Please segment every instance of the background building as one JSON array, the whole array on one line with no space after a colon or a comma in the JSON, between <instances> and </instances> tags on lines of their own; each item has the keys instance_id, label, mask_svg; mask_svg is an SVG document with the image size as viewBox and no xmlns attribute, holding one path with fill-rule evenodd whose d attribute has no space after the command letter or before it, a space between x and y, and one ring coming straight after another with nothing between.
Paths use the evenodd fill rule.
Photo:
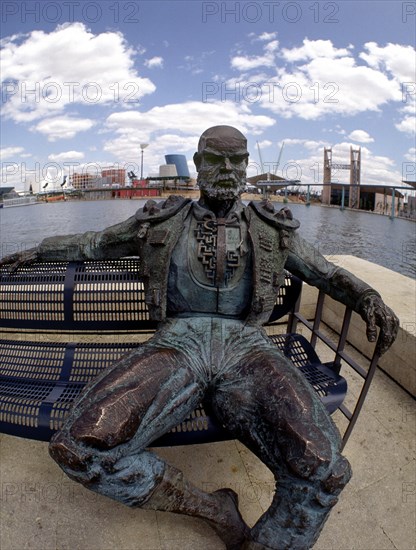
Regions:
<instances>
[{"instance_id":1,"label":"background building","mask_svg":"<svg viewBox=\"0 0 416 550\"><path fill-rule=\"evenodd\" d=\"M374 185L361 185L360 190L358 208L360 209L388 215L392 215L393 189L389 187L378 186ZM342 192L344 187L344 205L350 204L350 191L351 187L347 184L343 186L340 184L332 184L331 189L331 204L341 206L342 204ZM403 207L404 195L395 188L394 197L395 195L394 206L394 214L397 216Z\"/></svg>"},{"instance_id":2,"label":"background building","mask_svg":"<svg viewBox=\"0 0 416 550\"><path fill-rule=\"evenodd\" d=\"M190 175L186 157L185 155L173 154L165 155L165 160L167 165L172 165L172 164L176 166L177 177L180 179L186 180L190 179Z\"/></svg>"},{"instance_id":3,"label":"background building","mask_svg":"<svg viewBox=\"0 0 416 550\"><path fill-rule=\"evenodd\" d=\"M101 175L103 180L103 184L108 185L118 185L124 188L126 181L126 170L112 167L102 170Z\"/></svg>"},{"instance_id":4,"label":"background building","mask_svg":"<svg viewBox=\"0 0 416 550\"><path fill-rule=\"evenodd\" d=\"M175 164L166 164L164 165L160 165L159 168L159 177L162 178L170 178L174 179L178 178L178 174L177 169Z\"/></svg>"},{"instance_id":5,"label":"background building","mask_svg":"<svg viewBox=\"0 0 416 550\"><path fill-rule=\"evenodd\" d=\"M77 190L90 189L98 187L101 185L101 178L95 174L85 173L78 173L76 172L70 176L70 186Z\"/></svg>"},{"instance_id":6,"label":"background building","mask_svg":"<svg viewBox=\"0 0 416 550\"><path fill-rule=\"evenodd\" d=\"M124 187L126 180L126 173L125 169L111 168L101 170L101 175L93 174L85 172L85 173L75 173L70 176L70 186L77 190L92 189L115 186Z\"/></svg>"}]
</instances>

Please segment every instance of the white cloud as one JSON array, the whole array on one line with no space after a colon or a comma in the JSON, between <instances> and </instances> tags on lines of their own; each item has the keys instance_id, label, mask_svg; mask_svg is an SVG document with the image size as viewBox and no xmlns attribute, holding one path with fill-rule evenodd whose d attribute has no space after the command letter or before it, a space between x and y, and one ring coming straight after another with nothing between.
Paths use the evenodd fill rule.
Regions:
<instances>
[{"instance_id":1,"label":"white cloud","mask_svg":"<svg viewBox=\"0 0 416 550\"><path fill-rule=\"evenodd\" d=\"M362 130L354 130L349 134L348 138L352 140L353 141L361 143L369 143L374 141L374 140L366 131Z\"/></svg>"},{"instance_id":2,"label":"white cloud","mask_svg":"<svg viewBox=\"0 0 416 550\"><path fill-rule=\"evenodd\" d=\"M416 133L416 121L414 117L412 116L407 116L403 118L403 120L399 123L394 126L399 130L399 131L407 133L410 135L415 135Z\"/></svg>"},{"instance_id":3,"label":"white cloud","mask_svg":"<svg viewBox=\"0 0 416 550\"><path fill-rule=\"evenodd\" d=\"M402 109L403 101L402 78L410 83L414 68L415 59L411 57L412 47L388 44L384 49L372 43L366 45L366 52L358 56L359 64L353 56L352 47L338 49L328 40L312 40L304 39L302 47L286 48L278 52L275 39L264 46L264 56L237 56L232 58L231 63L232 68L240 70L242 74L226 81L230 86L239 83L240 89L257 87L260 91L257 103L274 114L286 118L297 117L308 120L315 120L327 115L354 115L368 111L379 112L388 103L394 102L398 106L402 121L397 126L399 130L411 132L411 123L406 114L411 102ZM247 76L247 71L263 66L263 74ZM251 97L241 97L248 103L253 103Z\"/></svg>"},{"instance_id":4,"label":"white cloud","mask_svg":"<svg viewBox=\"0 0 416 550\"><path fill-rule=\"evenodd\" d=\"M347 132L338 124L334 126L336 127L335 128L334 131L339 134L342 135L346 135Z\"/></svg>"},{"instance_id":5,"label":"white cloud","mask_svg":"<svg viewBox=\"0 0 416 550\"><path fill-rule=\"evenodd\" d=\"M218 125L228 125L236 127L246 134L259 135L266 129L274 125L275 121L270 117L262 115L253 115L247 106L224 102L211 102L207 103L192 101L180 104L170 104L154 108L146 112L135 111L112 113L105 122L108 129L116 133L116 137L107 141L104 147L105 151L112 153L120 162L131 161L138 162L140 151L140 143L145 142L150 144L145 153L147 164L152 166L152 171L157 170L159 165L164 163L163 155L168 152L186 153L193 154L196 149L199 137L204 130L211 126Z\"/></svg>"},{"instance_id":6,"label":"white cloud","mask_svg":"<svg viewBox=\"0 0 416 550\"><path fill-rule=\"evenodd\" d=\"M343 48L341 49L335 48L330 40L310 40L306 38L303 41L303 46L296 48L289 49L284 47L281 52L282 57L287 61L292 62L307 60L312 60L318 58L328 58L333 59L348 56L350 55L350 50Z\"/></svg>"},{"instance_id":7,"label":"white cloud","mask_svg":"<svg viewBox=\"0 0 416 550\"><path fill-rule=\"evenodd\" d=\"M16 158L16 155L20 157L24 150L24 148L20 147L8 147L0 149L0 159L3 161L12 158Z\"/></svg>"},{"instance_id":8,"label":"white cloud","mask_svg":"<svg viewBox=\"0 0 416 550\"><path fill-rule=\"evenodd\" d=\"M413 148L409 148L408 152L404 155L404 158L408 161L412 162L416 162L416 149L414 146Z\"/></svg>"},{"instance_id":9,"label":"white cloud","mask_svg":"<svg viewBox=\"0 0 416 550\"><path fill-rule=\"evenodd\" d=\"M188 101L190 102L157 106L146 112L133 111L113 113L107 118L107 125L110 129L114 129L119 133L124 133L133 130L147 136L150 132L157 132L163 127L164 131L173 129L178 132L188 134L199 134L208 127L219 124L229 125L238 127L241 131L259 134L266 128L271 127L275 122L271 117L260 115L253 115L247 106L218 101L208 102Z\"/></svg>"},{"instance_id":10,"label":"white cloud","mask_svg":"<svg viewBox=\"0 0 416 550\"><path fill-rule=\"evenodd\" d=\"M378 46L376 42L369 42L364 45L365 50L369 53L363 52L358 55L370 66L376 70L387 71L400 83L409 82L414 82L415 74L415 49L411 46L405 46L398 44L389 43L383 47Z\"/></svg>"},{"instance_id":11,"label":"white cloud","mask_svg":"<svg viewBox=\"0 0 416 550\"><path fill-rule=\"evenodd\" d=\"M263 46L264 54L256 56L238 55L231 58L231 67L237 70L245 72L262 67L274 67L276 54L280 43L274 39L272 41L268 42ZM266 36L267 33L262 35L262 36ZM262 39L266 41L266 38Z\"/></svg>"},{"instance_id":12,"label":"white cloud","mask_svg":"<svg viewBox=\"0 0 416 550\"><path fill-rule=\"evenodd\" d=\"M144 65L149 68L163 68L164 61L162 57L156 56L149 59L147 59L144 61Z\"/></svg>"},{"instance_id":13,"label":"white cloud","mask_svg":"<svg viewBox=\"0 0 416 550\"><path fill-rule=\"evenodd\" d=\"M401 116L403 117L401 122L396 124L396 127L399 131L407 133L412 137L416 134L416 95L413 95L413 97L407 97L405 106L400 110Z\"/></svg>"},{"instance_id":14,"label":"white cloud","mask_svg":"<svg viewBox=\"0 0 416 550\"><path fill-rule=\"evenodd\" d=\"M264 148L267 148L273 145L273 143L269 140L263 140L258 142L258 146L260 147L260 150Z\"/></svg>"},{"instance_id":15,"label":"white cloud","mask_svg":"<svg viewBox=\"0 0 416 550\"><path fill-rule=\"evenodd\" d=\"M74 160L79 160L84 158L84 153L79 151L66 151L68 152L64 152L56 154L52 154L48 156L48 160L55 162L60 162Z\"/></svg>"},{"instance_id":16,"label":"white cloud","mask_svg":"<svg viewBox=\"0 0 416 550\"><path fill-rule=\"evenodd\" d=\"M49 141L55 141L58 139L69 139L74 137L78 132L90 130L94 126L95 122L90 119L82 119L72 118L68 116L59 116L57 117L47 118L38 123L37 125L31 128L31 130L47 135Z\"/></svg>"},{"instance_id":17,"label":"white cloud","mask_svg":"<svg viewBox=\"0 0 416 550\"><path fill-rule=\"evenodd\" d=\"M1 52L2 80L8 101L3 105L3 115L19 122L28 122L62 113L65 107L71 104L96 105L117 103L122 107L132 107L128 102L129 97L137 100L155 90L155 86L149 79L140 77L134 68L134 56L136 52L127 45L121 33L108 31L95 35L79 22L58 26L53 32L34 31L24 36L23 42L15 36L4 40Z\"/></svg>"},{"instance_id":18,"label":"white cloud","mask_svg":"<svg viewBox=\"0 0 416 550\"><path fill-rule=\"evenodd\" d=\"M256 32L252 32L248 34L248 36L253 42L260 41L268 41L273 40L278 37L277 36L278 32L264 32L260 34L254 33Z\"/></svg>"},{"instance_id":19,"label":"white cloud","mask_svg":"<svg viewBox=\"0 0 416 550\"><path fill-rule=\"evenodd\" d=\"M266 54L268 55L247 57L245 56L236 56L232 58L231 62L231 66L235 69L242 71L248 71L262 66L269 67L273 67L274 63L274 55Z\"/></svg>"},{"instance_id":20,"label":"white cloud","mask_svg":"<svg viewBox=\"0 0 416 550\"><path fill-rule=\"evenodd\" d=\"M22 191L23 187L22 183L23 175L22 164L15 162L5 162L1 164L0 172L1 182L1 187L15 187L17 191Z\"/></svg>"},{"instance_id":21,"label":"white cloud","mask_svg":"<svg viewBox=\"0 0 416 550\"><path fill-rule=\"evenodd\" d=\"M279 42L277 40L273 40L273 41L267 43L264 47L265 52L271 54L277 51L279 46Z\"/></svg>"},{"instance_id":22,"label":"white cloud","mask_svg":"<svg viewBox=\"0 0 416 550\"><path fill-rule=\"evenodd\" d=\"M285 139L280 142L280 146L284 140L285 147L286 146L300 145L309 150L316 150L316 149L324 147L329 146L329 142L303 139L293 138L288 138L290 139Z\"/></svg>"},{"instance_id":23,"label":"white cloud","mask_svg":"<svg viewBox=\"0 0 416 550\"><path fill-rule=\"evenodd\" d=\"M264 32L258 36L258 40L263 41L274 40L277 36L277 32L267 33L269 32Z\"/></svg>"}]
</instances>

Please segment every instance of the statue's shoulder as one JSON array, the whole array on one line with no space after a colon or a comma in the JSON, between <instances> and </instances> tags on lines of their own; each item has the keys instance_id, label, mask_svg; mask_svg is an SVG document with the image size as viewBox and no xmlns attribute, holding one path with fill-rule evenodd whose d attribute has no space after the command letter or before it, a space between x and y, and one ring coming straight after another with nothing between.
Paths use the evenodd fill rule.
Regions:
<instances>
[{"instance_id":1,"label":"statue's shoulder","mask_svg":"<svg viewBox=\"0 0 416 550\"><path fill-rule=\"evenodd\" d=\"M295 230L300 226L300 222L294 218L292 212L288 207L284 207L279 210L275 209L273 202L267 200L263 200L259 202L251 201L247 208L259 218L268 224L280 229L290 229Z\"/></svg>"},{"instance_id":2,"label":"statue's shoulder","mask_svg":"<svg viewBox=\"0 0 416 550\"><path fill-rule=\"evenodd\" d=\"M164 221L172 217L192 202L192 200L178 195L171 195L164 201L156 201L152 199L148 200L143 207L136 212L135 217L140 223L145 222L154 222L156 223Z\"/></svg>"}]
</instances>

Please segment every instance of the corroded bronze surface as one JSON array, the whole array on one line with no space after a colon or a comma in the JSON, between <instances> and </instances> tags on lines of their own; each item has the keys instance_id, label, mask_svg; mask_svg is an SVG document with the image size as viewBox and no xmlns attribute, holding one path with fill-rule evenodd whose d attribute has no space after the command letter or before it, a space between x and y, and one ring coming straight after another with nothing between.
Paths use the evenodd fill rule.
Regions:
<instances>
[{"instance_id":1,"label":"corroded bronze surface","mask_svg":"<svg viewBox=\"0 0 416 550\"><path fill-rule=\"evenodd\" d=\"M67 474L90 489L132 506L182 513L205 519L216 531L229 550L287 549L304 550L313 546L330 511L351 475L349 463L340 453L340 435L323 405L302 375L276 349L260 327L270 316L285 268L358 312L367 323L368 340L375 341L376 326L380 326L379 353L385 352L397 336L398 320L376 291L350 273L328 262L322 255L295 232L299 225L287 207L276 212L272 203L265 201L244 206L239 198L244 188L248 156L246 139L237 129L220 125L204 131L194 156L201 195L197 203L175 196L160 204L151 200L129 220L100 232L45 239L38 248L0 262L16 265L35 260L100 259L140 255L147 304L152 320L160 321L159 329L151 340L113 365L87 386L63 426L50 443L50 453ZM272 504L252 529L248 529L238 510L237 495L227 488L208 495L185 480L183 474L147 450L153 441L181 422L203 399L208 400L220 421L271 469L278 483Z\"/></svg>"}]
</instances>

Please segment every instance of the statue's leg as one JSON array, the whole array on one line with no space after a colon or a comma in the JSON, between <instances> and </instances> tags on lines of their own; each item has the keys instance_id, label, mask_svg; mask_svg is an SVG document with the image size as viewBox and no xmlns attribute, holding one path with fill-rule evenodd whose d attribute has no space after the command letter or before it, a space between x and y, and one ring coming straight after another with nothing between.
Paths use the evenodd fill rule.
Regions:
<instances>
[{"instance_id":1,"label":"statue's leg","mask_svg":"<svg viewBox=\"0 0 416 550\"><path fill-rule=\"evenodd\" d=\"M236 495L230 489L207 494L186 481L182 473L146 449L156 439L181 422L201 401L205 388L199 376L195 375L185 354L176 350L144 347L123 358L87 387L81 398L74 407L61 431L54 436L50 444L50 454L70 477L92 490L134 507L174 512L199 517L209 522L230 550L240 548L248 530L238 511Z\"/></svg>"},{"instance_id":2,"label":"statue's leg","mask_svg":"<svg viewBox=\"0 0 416 550\"><path fill-rule=\"evenodd\" d=\"M223 423L271 469L276 478L276 493L270 507L251 530L251 539L242 548L249 550L271 549L276 550L307 550L313 546L339 494L350 478L351 474L349 463L340 453L340 437L337 429L321 402L304 378L278 351L251 344L251 349L244 358L239 357L239 362L221 374L213 401L214 408Z\"/></svg>"}]
</instances>

